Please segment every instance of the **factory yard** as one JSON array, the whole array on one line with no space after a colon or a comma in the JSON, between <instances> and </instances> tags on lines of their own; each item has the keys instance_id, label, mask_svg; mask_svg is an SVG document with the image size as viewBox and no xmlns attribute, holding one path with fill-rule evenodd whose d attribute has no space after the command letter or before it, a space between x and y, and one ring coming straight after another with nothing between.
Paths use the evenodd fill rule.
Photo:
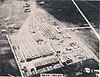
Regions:
<instances>
[{"instance_id":1,"label":"factory yard","mask_svg":"<svg viewBox=\"0 0 100 77\"><path fill-rule=\"evenodd\" d=\"M44 10L36 5L35 1L33 1L30 5L31 11L28 17L21 27L18 33L12 35L8 37L11 41L10 41L12 45L16 57L19 64L19 68L21 69L22 75L27 76L29 76L33 74L38 74L60 68L64 66L64 64L69 65L74 63L81 62L88 59L96 59L94 60L98 61L98 59L94 53L85 45L77 35L70 30L67 30L65 26L64 26L58 21Z\"/></svg>"},{"instance_id":2,"label":"factory yard","mask_svg":"<svg viewBox=\"0 0 100 77\"><path fill-rule=\"evenodd\" d=\"M75 32L71 29L67 29L67 27L46 11L37 4L35 0L33 1L30 0L30 2L26 2L20 1L20 4L19 1L15 1L14 3L15 7L18 3L18 7L15 8L17 9L21 8L16 14L16 10L15 9L15 13L12 18L12 16L13 12L8 18L7 16L5 20L9 20L10 18L10 21L6 23L6 22L4 23L8 26L5 27L7 31L6 35L4 32L4 36L7 38L6 41L2 41L2 44L6 42L9 47L6 46L4 49L2 48L3 51L6 49L7 50L12 51L14 57L12 58L15 58L14 63L17 65L22 77L35 77L35 75L39 74L43 74L43 73L52 71L57 69L61 69L64 71L66 70L62 69L66 66L68 66L79 63L83 63L84 61L92 59L98 62L98 58L96 54L94 54L94 49L93 51L87 42L83 39ZM22 17L17 17L19 15ZM5 53L4 54L8 52L8 51L6 52L2 52ZM20 74L15 73L18 75ZM24 7L25 9L25 10L23 9ZM66 75L65 75L66 77L68 76ZM11 24L6 24L9 23ZM20 6L22 7L19 7ZM24 16L21 16L22 15ZM13 22L10 22L11 21ZM15 62L16 60L16 63Z\"/></svg>"}]
</instances>

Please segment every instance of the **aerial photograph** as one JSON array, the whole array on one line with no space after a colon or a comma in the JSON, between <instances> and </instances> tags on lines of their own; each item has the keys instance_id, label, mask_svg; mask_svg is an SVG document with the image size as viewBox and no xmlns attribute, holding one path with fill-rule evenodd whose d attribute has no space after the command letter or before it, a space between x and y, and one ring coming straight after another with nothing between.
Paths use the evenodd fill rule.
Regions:
<instances>
[{"instance_id":1,"label":"aerial photograph","mask_svg":"<svg viewBox=\"0 0 100 77\"><path fill-rule=\"evenodd\" d=\"M98 0L0 0L0 77L100 77L100 72L99 67L100 65L99 54L100 48L99 50L100 32L100 1Z\"/></svg>"}]
</instances>

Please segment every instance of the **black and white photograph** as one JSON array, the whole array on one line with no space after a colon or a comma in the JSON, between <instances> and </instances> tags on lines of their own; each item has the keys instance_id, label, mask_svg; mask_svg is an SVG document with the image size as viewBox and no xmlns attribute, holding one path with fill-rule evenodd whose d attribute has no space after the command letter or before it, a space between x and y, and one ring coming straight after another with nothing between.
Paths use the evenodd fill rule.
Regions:
<instances>
[{"instance_id":1,"label":"black and white photograph","mask_svg":"<svg viewBox=\"0 0 100 77\"><path fill-rule=\"evenodd\" d=\"M100 63L99 54L100 48L99 50L100 36L100 1L98 0L0 0L0 77L100 77L100 68L99 70Z\"/></svg>"}]
</instances>

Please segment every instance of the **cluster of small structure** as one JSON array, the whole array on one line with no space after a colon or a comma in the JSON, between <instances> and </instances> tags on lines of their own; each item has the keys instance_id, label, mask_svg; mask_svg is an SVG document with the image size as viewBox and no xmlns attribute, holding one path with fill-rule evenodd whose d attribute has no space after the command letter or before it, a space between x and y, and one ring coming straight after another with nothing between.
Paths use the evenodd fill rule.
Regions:
<instances>
[{"instance_id":1,"label":"cluster of small structure","mask_svg":"<svg viewBox=\"0 0 100 77\"><path fill-rule=\"evenodd\" d=\"M31 6L28 4L22 7L30 7L31 9L30 13L28 17L24 23L18 31L19 32L15 33L8 37L10 39L9 42L11 42L11 47L13 48L13 52L15 55L15 57L18 62L17 62L21 71L24 77L25 76L29 76L37 74L41 74L41 73L49 71L63 67L66 65L70 65L75 63L84 61L85 60L93 58L97 60L97 58L90 49L81 42L75 33L74 34L71 30L67 30L66 27L59 23L54 17L50 15L44 10L36 5L35 1L33 1Z\"/></svg>"}]
</instances>

